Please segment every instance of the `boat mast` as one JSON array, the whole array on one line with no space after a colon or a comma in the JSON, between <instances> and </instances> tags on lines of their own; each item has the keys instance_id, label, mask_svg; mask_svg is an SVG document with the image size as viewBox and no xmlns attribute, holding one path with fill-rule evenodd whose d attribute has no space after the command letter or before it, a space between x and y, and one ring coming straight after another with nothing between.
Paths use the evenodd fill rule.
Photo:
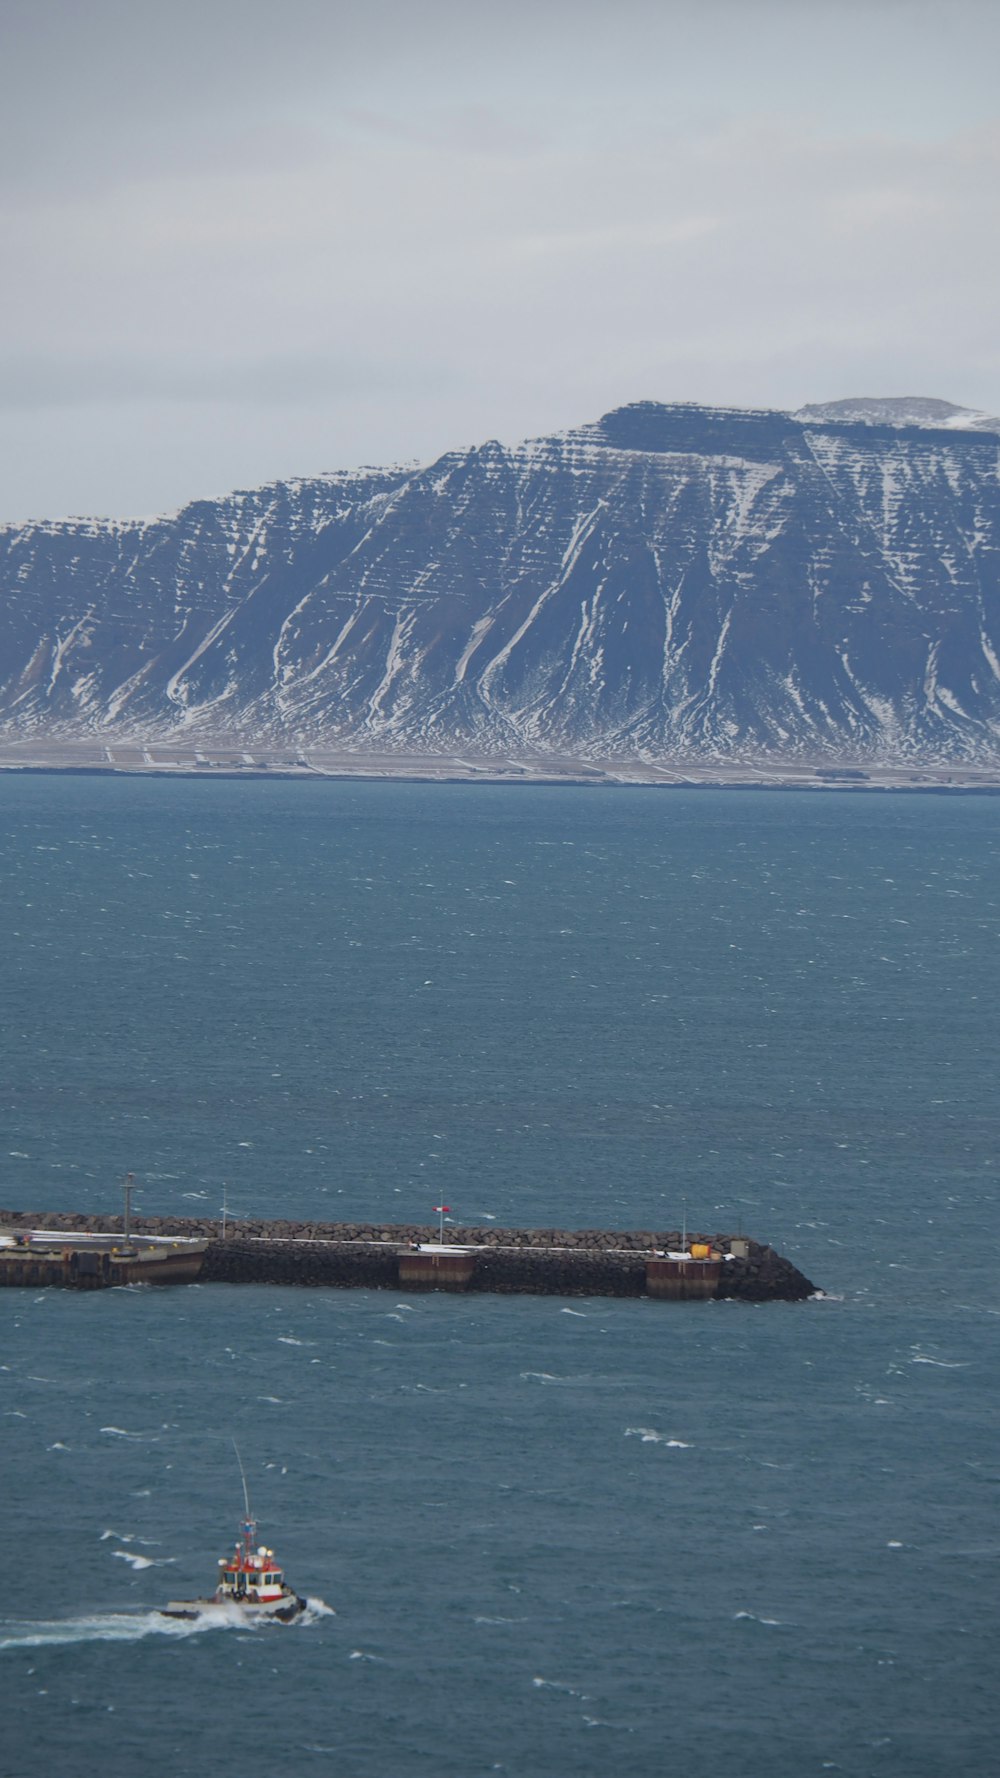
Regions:
<instances>
[{"instance_id":1,"label":"boat mast","mask_svg":"<svg viewBox=\"0 0 1000 1778\"><path fill-rule=\"evenodd\" d=\"M232 1441L240 1472L244 1498L245 1516L242 1529L243 1534L244 1554L249 1555L252 1551L255 1542L256 1522L253 1518L250 1505L246 1476L240 1453L234 1437Z\"/></svg>"}]
</instances>

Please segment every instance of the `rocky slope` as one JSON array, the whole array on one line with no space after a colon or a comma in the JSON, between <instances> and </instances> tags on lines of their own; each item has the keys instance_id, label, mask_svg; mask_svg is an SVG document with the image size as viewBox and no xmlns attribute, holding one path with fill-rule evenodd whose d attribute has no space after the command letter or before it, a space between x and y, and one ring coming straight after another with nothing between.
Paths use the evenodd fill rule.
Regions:
<instances>
[{"instance_id":1,"label":"rocky slope","mask_svg":"<svg viewBox=\"0 0 1000 1778\"><path fill-rule=\"evenodd\" d=\"M495 443L448 455L430 467L361 471L275 485L150 521L68 521L0 530L0 737L231 738L244 743L340 744L387 753L541 754L709 761L745 759L1000 763L1000 439L999 422L942 403L854 403L782 413L636 403L573 432L508 448Z\"/></svg>"}]
</instances>

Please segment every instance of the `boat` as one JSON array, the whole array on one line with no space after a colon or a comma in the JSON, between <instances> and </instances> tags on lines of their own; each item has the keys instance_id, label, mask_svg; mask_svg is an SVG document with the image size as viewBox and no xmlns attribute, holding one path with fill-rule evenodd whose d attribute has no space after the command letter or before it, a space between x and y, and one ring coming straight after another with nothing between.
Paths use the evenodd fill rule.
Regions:
<instances>
[{"instance_id":1,"label":"boat","mask_svg":"<svg viewBox=\"0 0 1000 1778\"><path fill-rule=\"evenodd\" d=\"M170 1601L159 1613L168 1618L194 1619L206 1615L237 1616L247 1622L263 1621L292 1622L307 1610L307 1600L297 1595L287 1583L273 1550L257 1541L257 1523L250 1510L245 1474L237 1451L243 1485L245 1513L233 1551L229 1556L220 1558L218 1583L213 1596L184 1601Z\"/></svg>"}]
</instances>

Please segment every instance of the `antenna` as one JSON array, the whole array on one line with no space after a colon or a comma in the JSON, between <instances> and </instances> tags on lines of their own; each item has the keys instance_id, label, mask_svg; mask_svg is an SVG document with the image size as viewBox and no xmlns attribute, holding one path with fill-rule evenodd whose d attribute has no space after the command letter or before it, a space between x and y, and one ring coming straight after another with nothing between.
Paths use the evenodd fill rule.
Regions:
<instances>
[{"instance_id":1,"label":"antenna","mask_svg":"<svg viewBox=\"0 0 1000 1778\"><path fill-rule=\"evenodd\" d=\"M234 1437L232 1442L240 1472L243 1490L246 1522L250 1524L254 1523L250 1506L247 1483L244 1468L238 1446Z\"/></svg>"}]
</instances>

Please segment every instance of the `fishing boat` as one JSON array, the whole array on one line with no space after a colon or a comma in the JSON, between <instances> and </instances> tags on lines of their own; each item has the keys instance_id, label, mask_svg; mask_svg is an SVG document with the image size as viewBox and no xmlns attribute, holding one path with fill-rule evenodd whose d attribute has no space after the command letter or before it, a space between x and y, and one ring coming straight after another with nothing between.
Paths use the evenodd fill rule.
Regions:
<instances>
[{"instance_id":1,"label":"fishing boat","mask_svg":"<svg viewBox=\"0 0 1000 1778\"><path fill-rule=\"evenodd\" d=\"M290 1623L307 1611L307 1602L288 1585L273 1550L257 1541L257 1522L251 1513L245 1476L241 1460L240 1469L243 1485L245 1513L233 1551L229 1556L220 1558L218 1583L213 1596L184 1601L170 1601L159 1613L170 1618L194 1619L207 1614L231 1615L235 1613L248 1622L262 1620Z\"/></svg>"}]
</instances>

